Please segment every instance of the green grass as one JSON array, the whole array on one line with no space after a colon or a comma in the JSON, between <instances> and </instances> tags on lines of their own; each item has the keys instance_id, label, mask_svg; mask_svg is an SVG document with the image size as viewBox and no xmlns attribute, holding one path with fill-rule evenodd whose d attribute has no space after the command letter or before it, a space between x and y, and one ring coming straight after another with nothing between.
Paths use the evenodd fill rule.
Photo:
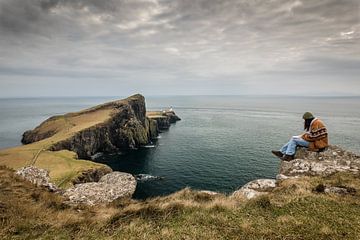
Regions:
<instances>
[{"instance_id":1,"label":"green grass","mask_svg":"<svg viewBox=\"0 0 360 240\"><path fill-rule=\"evenodd\" d=\"M116 201L106 206L86 207L87 206L70 207L64 204L62 197L46 191L22 180L14 175L13 171L0 166L0 239L161 239L360 239L360 202L359 193L360 189L359 176L348 174L337 174L325 179L319 178L307 178L283 181L273 193L248 201L232 198L222 195L212 196L189 189L185 189L172 195L141 201L126 199ZM357 192L347 195L329 195L313 191L319 183L328 186L342 185L354 188Z\"/></svg>"}]
</instances>

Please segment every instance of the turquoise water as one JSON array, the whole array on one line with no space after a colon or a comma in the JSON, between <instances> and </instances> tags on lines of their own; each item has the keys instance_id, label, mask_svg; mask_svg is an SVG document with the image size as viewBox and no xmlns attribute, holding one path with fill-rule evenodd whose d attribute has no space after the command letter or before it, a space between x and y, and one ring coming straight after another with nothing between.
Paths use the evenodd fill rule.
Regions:
<instances>
[{"instance_id":1,"label":"turquoise water","mask_svg":"<svg viewBox=\"0 0 360 240\"><path fill-rule=\"evenodd\" d=\"M232 192L245 183L257 178L273 178L277 174L279 162L269 151L273 149L277 149L292 136L302 132L302 114L306 111L311 111L325 122L330 133L330 142L359 153L360 141L360 98L314 98L292 97L252 97L230 96L193 96L189 97L147 97L147 109L152 110L165 109L171 105L182 120L171 126L168 131L163 132L153 148L146 148L117 155L104 156L97 160L107 164L115 170L123 171L135 174L147 174L163 177L163 180L140 181L135 194L135 198L143 198L171 193L185 187L218 191L226 193ZM50 116L78 110L111 100L116 98L64 98L40 99L0 99L0 148L19 145L22 132L35 126Z\"/></svg>"}]
</instances>

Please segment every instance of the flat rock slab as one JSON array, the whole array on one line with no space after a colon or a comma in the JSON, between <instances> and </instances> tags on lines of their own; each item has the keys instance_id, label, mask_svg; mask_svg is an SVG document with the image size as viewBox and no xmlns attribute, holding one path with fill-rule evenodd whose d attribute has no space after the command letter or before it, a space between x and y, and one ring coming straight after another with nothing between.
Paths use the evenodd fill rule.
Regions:
<instances>
[{"instance_id":1,"label":"flat rock slab","mask_svg":"<svg viewBox=\"0 0 360 240\"><path fill-rule=\"evenodd\" d=\"M121 172L113 172L103 176L98 182L93 182L78 184L71 188L66 190L64 196L68 198L70 204L78 204L80 203L88 205L93 205L103 203L108 203L113 201L118 198L131 197L135 191L136 187L136 181L134 177L130 174Z\"/></svg>"}]
</instances>

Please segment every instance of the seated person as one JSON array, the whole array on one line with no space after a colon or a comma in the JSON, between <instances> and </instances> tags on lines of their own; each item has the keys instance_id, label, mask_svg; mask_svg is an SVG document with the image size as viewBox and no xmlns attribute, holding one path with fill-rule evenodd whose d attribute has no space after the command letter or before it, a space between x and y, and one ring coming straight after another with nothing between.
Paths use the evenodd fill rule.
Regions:
<instances>
[{"instance_id":1,"label":"seated person","mask_svg":"<svg viewBox=\"0 0 360 240\"><path fill-rule=\"evenodd\" d=\"M299 136L293 136L288 143L287 143L278 151L271 151L274 155L285 161L290 161L294 159L295 152L297 146L305 147L312 151L322 151L328 147L328 135L327 130L323 122L319 119L314 117L312 113L308 112L303 114L304 123L304 127L305 133Z\"/></svg>"}]
</instances>

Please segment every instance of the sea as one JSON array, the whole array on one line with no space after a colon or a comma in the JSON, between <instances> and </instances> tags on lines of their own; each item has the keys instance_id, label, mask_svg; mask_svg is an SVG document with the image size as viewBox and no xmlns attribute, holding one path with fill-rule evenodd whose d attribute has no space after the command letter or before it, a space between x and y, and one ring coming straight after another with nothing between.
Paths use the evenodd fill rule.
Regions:
<instances>
[{"instance_id":1,"label":"sea","mask_svg":"<svg viewBox=\"0 0 360 240\"><path fill-rule=\"evenodd\" d=\"M106 164L114 170L131 173L136 176L140 176L134 198L143 199L169 194L187 187L200 190L209 190L229 194L248 182L260 178L274 178L278 172L280 161L271 154L271 150L277 150L293 136L303 132L303 125L302 114L308 110L324 121L328 129L330 143L360 154L360 97L311 97L255 96L146 96L147 110L165 110L171 106L182 120L172 125L169 130L164 131L160 134L158 139L151 144L138 150L109 155L102 155L95 160ZM76 111L109 101L124 98L120 97L78 97L56 98L22 98L0 99L0 149L21 145L21 136L24 131L32 129L51 116Z\"/></svg>"}]
</instances>

